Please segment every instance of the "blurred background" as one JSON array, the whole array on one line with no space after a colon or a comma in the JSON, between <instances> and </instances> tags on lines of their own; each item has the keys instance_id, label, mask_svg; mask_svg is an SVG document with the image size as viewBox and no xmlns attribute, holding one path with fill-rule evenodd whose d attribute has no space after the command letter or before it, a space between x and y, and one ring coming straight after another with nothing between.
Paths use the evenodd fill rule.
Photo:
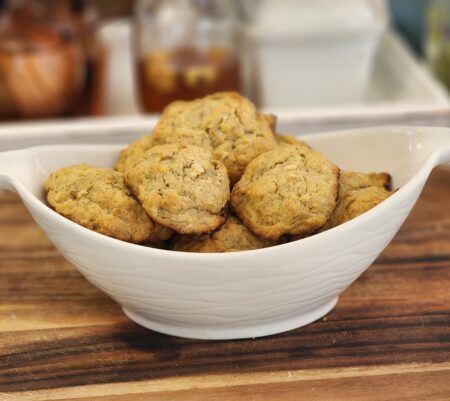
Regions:
<instances>
[{"instance_id":1,"label":"blurred background","mask_svg":"<svg viewBox=\"0 0 450 401\"><path fill-rule=\"evenodd\" d=\"M125 142L151 130L157 116L169 102L180 99L189 100L217 91L236 90L249 97L260 109L278 115L278 130L298 134L371 125L402 124L427 125L448 125L450 121L450 104L448 93L450 82L450 0L295 0L0 0L0 151L44 143L79 142Z\"/></svg>"}]
</instances>

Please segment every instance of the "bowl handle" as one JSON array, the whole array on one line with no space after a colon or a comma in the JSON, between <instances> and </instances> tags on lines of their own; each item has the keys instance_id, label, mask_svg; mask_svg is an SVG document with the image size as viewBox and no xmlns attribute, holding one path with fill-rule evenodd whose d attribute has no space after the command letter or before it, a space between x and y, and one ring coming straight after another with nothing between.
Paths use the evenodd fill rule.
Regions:
<instances>
[{"instance_id":1,"label":"bowl handle","mask_svg":"<svg viewBox=\"0 0 450 401\"><path fill-rule=\"evenodd\" d=\"M450 128L432 127L414 127L413 131L418 141L421 145L425 154L429 153L428 162L429 169L442 164L450 163Z\"/></svg>"},{"instance_id":2,"label":"bowl handle","mask_svg":"<svg viewBox=\"0 0 450 401\"><path fill-rule=\"evenodd\" d=\"M450 144L449 146L443 147L438 150L438 157L435 165L445 164L449 166L450 166Z\"/></svg>"},{"instance_id":3,"label":"bowl handle","mask_svg":"<svg viewBox=\"0 0 450 401\"><path fill-rule=\"evenodd\" d=\"M0 152L0 190L4 190L15 191L15 186L14 181L24 175L28 174L27 170L27 162L29 155L28 156L29 150L13 150L15 151Z\"/></svg>"}]
</instances>

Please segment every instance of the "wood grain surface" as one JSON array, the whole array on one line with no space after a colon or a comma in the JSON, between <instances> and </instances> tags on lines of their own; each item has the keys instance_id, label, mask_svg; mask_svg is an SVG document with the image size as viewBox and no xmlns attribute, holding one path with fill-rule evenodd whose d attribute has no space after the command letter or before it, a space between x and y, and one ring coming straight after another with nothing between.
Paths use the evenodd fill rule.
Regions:
<instances>
[{"instance_id":1,"label":"wood grain surface","mask_svg":"<svg viewBox=\"0 0 450 401\"><path fill-rule=\"evenodd\" d=\"M35 224L16 195L0 193L0 400L94 400L109 401L138 400L333 400L450 401L450 170L442 168L433 172L417 205L397 236L372 267L341 295L338 305L327 317L305 327L282 334L258 339L215 342L175 338L146 330L129 321L122 313L119 306L83 278L59 253Z\"/></svg>"}]
</instances>

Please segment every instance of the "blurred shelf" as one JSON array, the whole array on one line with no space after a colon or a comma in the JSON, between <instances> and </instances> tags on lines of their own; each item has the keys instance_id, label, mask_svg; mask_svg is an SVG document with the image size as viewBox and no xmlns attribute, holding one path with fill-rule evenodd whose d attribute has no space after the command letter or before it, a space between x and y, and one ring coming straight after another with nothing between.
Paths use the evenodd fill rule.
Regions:
<instances>
[{"instance_id":1,"label":"blurred shelf","mask_svg":"<svg viewBox=\"0 0 450 401\"><path fill-rule=\"evenodd\" d=\"M445 89L431 74L425 65L415 58L403 41L392 31L385 35L378 53L365 100L357 104L345 104L309 107L271 108L264 111L278 115L278 131L295 134L310 133L356 127L392 124L429 125L448 125L450 121L450 101ZM80 118L0 124L0 151L49 143L126 143L143 134L149 133L156 121L157 115L141 115L136 102L130 40L130 24L126 21L119 21L103 27L100 33L101 40L109 50L109 63L106 74L105 95L105 116L93 118Z\"/></svg>"}]
</instances>

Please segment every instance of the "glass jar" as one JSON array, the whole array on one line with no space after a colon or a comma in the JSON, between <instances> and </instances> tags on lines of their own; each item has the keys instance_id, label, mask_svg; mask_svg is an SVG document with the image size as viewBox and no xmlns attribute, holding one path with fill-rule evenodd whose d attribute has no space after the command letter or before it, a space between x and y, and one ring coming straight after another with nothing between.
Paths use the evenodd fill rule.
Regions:
<instances>
[{"instance_id":1,"label":"glass jar","mask_svg":"<svg viewBox=\"0 0 450 401\"><path fill-rule=\"evenodd\" d=\"M159 112L168 104L176 100L191 100L217 91L240 90L240 66L237 56L235 37L235 24L232 11L229 7L229 1L217 0L138 0L136 6L134 30L134 49L138 90L142 107L148 112Z\"/></svg>"},{"instance_id":2,"label":"glass jar","mask_svg":"<svg viewBox=\"0 0 450 401\"><path fill-rule=\"evenodd\" d=\"M82 11L82 2L66 0L8 0L0 21L0 118L42 118L60 116L74 113L81 105L89 74L89 54L93 51L91 43L87 37L89 29Z\"/></svg>"}]
</instances>

